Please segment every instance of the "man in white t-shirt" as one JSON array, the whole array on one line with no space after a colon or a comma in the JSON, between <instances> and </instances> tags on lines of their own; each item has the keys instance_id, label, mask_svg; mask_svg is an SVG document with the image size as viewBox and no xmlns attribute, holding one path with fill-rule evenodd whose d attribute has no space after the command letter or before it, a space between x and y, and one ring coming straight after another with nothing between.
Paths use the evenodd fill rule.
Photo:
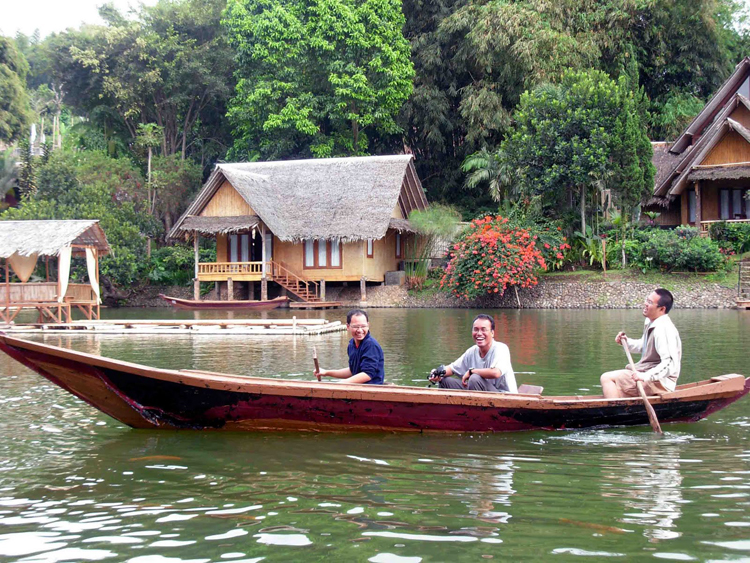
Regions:
<instances>
[{"instance_id":1,"label":"man in white t-shirt","mask_svg":"<svg viewBox=\"0 0 750 563\"><path fill-rule=\"evenodd\" d=\"M494 320L490 315L480 314L474 319L472 327L472 336L476 344L470 348L459 358L443 370L435 369L431 372L430 381L439 383L440 388L464 390L518 393L517 385L511 363L509 348L506 344L494 341L494 333L495 325Z\"/></svg>"}]
</instances>

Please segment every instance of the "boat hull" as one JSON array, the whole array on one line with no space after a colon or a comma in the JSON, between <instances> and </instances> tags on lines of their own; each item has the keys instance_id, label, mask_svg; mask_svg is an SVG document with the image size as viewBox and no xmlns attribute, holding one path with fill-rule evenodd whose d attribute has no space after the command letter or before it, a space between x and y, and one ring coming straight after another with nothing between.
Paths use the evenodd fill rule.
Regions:
<instances>
[{"instance_id":1,"label":"boat hull","mask_svg":"<svg viewBox=\"0 0 750 563\"><path fill-rule=\"evenodd\" d=\"M255 310L259 311L270 310L277 308L288 301L288 297L278 297L272 300L260 301L199 301L183 299L160 294L159 296L176 308L186 310Z\"/></svg>"},{"instance_id":2,"label":"boat hull","mask_svg":"<svg viewBox=\"0 0 750 563\"><path fill-rule=\"evenodd\" d=\"M138 428L252 430L471 432L578 429L650 424L640 399L606 400L600 397L550 397L455 391L410 387L333 384L244 377L210 372L160 370L0 335L0 349L31 369L107 414L129 426ZM661 423L696 421L734 402L750 391L750 381L739 375L731 374L703 382L678 387L676 392L651 401Z\"/></svg>"}]
</instances>

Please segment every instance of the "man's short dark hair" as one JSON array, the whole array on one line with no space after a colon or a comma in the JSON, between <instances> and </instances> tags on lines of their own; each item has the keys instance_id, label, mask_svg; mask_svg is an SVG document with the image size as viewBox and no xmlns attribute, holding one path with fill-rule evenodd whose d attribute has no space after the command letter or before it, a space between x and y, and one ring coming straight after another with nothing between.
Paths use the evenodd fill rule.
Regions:
<instances>
[{"instance_id":1,"label":"man's short dark hair","mask_svg":"<svg viewBox=\"0 0 750 563\"><path fill-rule=\"evenodd\" d=\"M477 320L486 320L490 321L491 326L491 330L494 331L495 329L495 323L494 318L488 315L484 314L480 314L476 316L472 322L472 326Z\"/></svg>"},{"instance_id":2,"label":"man's short dark hair","mask_svg":"<svg viewBox=\"0 0 750 563\"><path fill-rule=\"evenodd\" d=\"M357 309L353 309L348 312L347 317L347 325L351 324L351 320L353 316L360 315L365 317L369 324L369 319L368 315L365 311Z\"/></svg>"},{"instance_id":3,"label":"man's short dark hair","mask_svg":"<svg viewBox=\"0 0 750 563\"><path fill-rule=\"evenodd\" d=\"M657 307L665 307L667 313L669 313L673 306L674 301L673 296L669 290L663 288L659 288L654 291L659 297Z\"/></svg>"}]
</instances>

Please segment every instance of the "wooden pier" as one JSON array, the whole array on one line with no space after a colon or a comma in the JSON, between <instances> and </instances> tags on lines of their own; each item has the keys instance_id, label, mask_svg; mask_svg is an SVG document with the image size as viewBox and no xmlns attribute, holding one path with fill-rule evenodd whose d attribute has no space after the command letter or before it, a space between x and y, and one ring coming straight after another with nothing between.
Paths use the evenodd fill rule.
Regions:
<instances>
[{"instance_id":1,"label":"wooden pier","mask_svg":"<svg viewBox=\"0 0 750 563\"><path fill-rule=\"evenodd\" d=\"M289 309L322 309L337 308L341 307L341 303L339 302L306 301L302 301L298 302L294 301L289 301Z\"/></svg>"},{"instance_id":2,"label":"wooden pier","mask_svg":"<svg viewBox=\"0 0 750 563\"><path fill-rule=\"evenodd\" d=\"M223 319L181 320L84 320L67 323L43 324L16 324L0 325L0 331L11 333L28 333L77 332L104 334L186 334L207 335L211 334L232 335L316 335L344 331L346 327L339 321L330 321L323 319L293 319Z\"/></svg>"}]
</instances>

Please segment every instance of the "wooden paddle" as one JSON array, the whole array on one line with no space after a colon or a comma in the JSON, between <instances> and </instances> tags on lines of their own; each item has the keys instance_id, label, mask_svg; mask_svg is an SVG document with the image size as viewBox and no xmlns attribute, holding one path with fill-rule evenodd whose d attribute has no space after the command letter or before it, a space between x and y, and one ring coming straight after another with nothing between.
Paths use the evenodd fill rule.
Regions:
<instances>
[{"instance_id":1,"label":"wooden paddle","mask_svg":"<svg viewBox=\"0 0 750 563\"><path fill-rule=\"evenodd\" d=\"M641 381L637 381L636 385L647 412L651 427L658 434L663 434L656 414L646 395ZM621 343L626 353L630 368L635 372L636 370L631 354L628 348L626 338L621 338Z\"/></svg>"},{"instance_id":2,"label":"wooden paddle","mask_svg":"<svg viewBox=\"0 0 750 563\"><path fill-rule=\"evenodd\" d=\"M317 380L320 381L322 380L320 375L319 374L319 363L317 354L316 347L313 347L313 358L315 369Z\"/></svg>"}]
</instances>

